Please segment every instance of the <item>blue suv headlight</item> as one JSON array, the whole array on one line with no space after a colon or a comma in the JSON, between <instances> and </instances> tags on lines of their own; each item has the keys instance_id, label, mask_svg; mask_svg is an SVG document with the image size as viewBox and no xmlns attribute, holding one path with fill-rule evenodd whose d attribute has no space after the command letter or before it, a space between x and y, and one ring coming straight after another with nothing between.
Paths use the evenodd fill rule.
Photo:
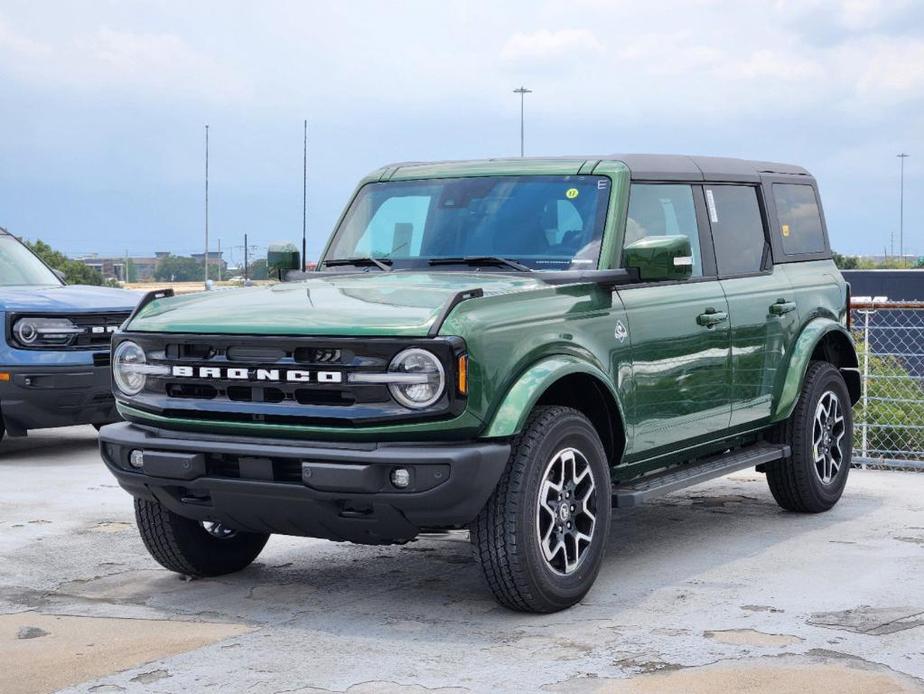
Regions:
<instances>
[{"instance_id":1,"label":"blue suv headlight","mask_svg":"<svg viewBox=\"0 0 924 694\"><path fill-rule=\"evenodd\" d=\"M85 330L66 318L36 317L24 317L16 320L12 327L12 334L16 342L25 347L43 347L66 346L72 343Z\"/></svg>"}]
</instances>

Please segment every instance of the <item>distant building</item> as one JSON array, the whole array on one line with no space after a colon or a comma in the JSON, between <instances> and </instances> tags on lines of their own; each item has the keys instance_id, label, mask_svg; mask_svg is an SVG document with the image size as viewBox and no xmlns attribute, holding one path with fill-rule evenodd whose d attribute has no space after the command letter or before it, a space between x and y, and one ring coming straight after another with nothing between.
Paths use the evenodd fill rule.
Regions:
<instances>
[{"instance_id":1,"label":"distant building","mask_svg":"<svg viewBox=\"0 0 924 694\"><path fill-rule=\"evenodd\" d=\"M222 276L226 276L228 267L227 262L222 258L223 252L221 251L209 251L209 263L211 267L220 266ZM199 263L203 263L205 253L194 253L190 256Z\"/></svg>"},{"instance_id":2,"label":"distant building","mask_svg":"<svg viewBox=\"0 0 924 694\"><path fill-rule=\"evenodd\" d=\"M101 272L105 279L113 279L119 281L135 281L140 282L153 281L156 268L160 259L171 254L167 251L157 251L153 257L141 256L115 256L111 257L92 254L77 258L80 262ZM209 252L209 263L214 266L220 264L223 275L227 274L227 264L220 252ZM198 262L202 264L204 253L190 255ZM131 267L130 278L127 266Z\"/></svg>"},{"instance_id":3,"label":"distant building","mask_svg":"<svg viewBox=\"0 0 924 694\"><path fill-rule=\"evenodd\" d=\"M93 254L77 258L80 262L101 272L105 279L112 279L120 281L129 281L127 265L131 267L131 281L144 281L153 280L156 266L159 258L169 254L165 252L158 252L152 257L130 256L116 256L110 257Z\"/></svg>"}]
</instances>

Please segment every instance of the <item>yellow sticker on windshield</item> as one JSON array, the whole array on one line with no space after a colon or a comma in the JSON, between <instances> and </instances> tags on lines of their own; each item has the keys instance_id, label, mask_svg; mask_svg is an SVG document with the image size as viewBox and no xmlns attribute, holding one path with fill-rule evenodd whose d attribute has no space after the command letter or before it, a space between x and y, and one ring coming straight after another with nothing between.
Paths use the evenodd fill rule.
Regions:
<instances>
[{"instance_id":1,"label":"yellow sticker on windshield","mask_svg":"<svg viewBox=\"0 0 924 694\"><path fill-rule=\"evenodd\" d=\"M785 238L790 236L790 228L788 224L783 224L782 227L782 234Z\"/></svg>"},{"instance_id":2,"label":"yellow sticker on windshield","mask_svg":"<svg viewBox=\"0 0 924 694\"><path fill-rule=\"evenodd\" d=\"M569 188L566 192L566 197L569 199L573 199L577 197L578 197L579 193L578 189L571 187L573 188Z\"/></svg>"}]
</instances>

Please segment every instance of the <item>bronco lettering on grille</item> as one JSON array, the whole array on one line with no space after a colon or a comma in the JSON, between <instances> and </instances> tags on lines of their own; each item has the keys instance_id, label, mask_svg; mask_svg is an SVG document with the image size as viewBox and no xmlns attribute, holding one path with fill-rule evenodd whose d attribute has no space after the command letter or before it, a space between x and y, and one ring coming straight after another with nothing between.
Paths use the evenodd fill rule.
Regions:
<instances>
[{"instance_id":1,"label":"bronco lettering on grille","mask_svg":"<svg viewBox=\"0 0 924 694\"><path fill-rule=\"evenodd\" d=\"M264 382L319 383L342 383L342 372L332 371L312 371L296 369L230 367L198 367L173 365L171 371L172 376L180 378L190 378L228 380L251 380Z\"/></svg>"}]
</instances>

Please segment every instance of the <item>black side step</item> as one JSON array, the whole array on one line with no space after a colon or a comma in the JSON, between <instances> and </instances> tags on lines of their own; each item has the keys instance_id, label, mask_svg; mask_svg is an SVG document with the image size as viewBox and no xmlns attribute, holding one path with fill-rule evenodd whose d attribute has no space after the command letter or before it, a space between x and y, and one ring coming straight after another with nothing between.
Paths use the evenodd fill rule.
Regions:
<instances>
[{"instance_id":1,"label":"black side step","mask_svg":"<svg viewBox=\"0 0 924 694\"><path fill-rule=\"evenodd\" d=\"M624 508L637 506L652 498L704 482L733 472L789 457L791 449L786 445L759 443L705 459L698 463L685 465L633 481L614 486L612 500L613 508Z\"/></svg>"}]
</instances>

